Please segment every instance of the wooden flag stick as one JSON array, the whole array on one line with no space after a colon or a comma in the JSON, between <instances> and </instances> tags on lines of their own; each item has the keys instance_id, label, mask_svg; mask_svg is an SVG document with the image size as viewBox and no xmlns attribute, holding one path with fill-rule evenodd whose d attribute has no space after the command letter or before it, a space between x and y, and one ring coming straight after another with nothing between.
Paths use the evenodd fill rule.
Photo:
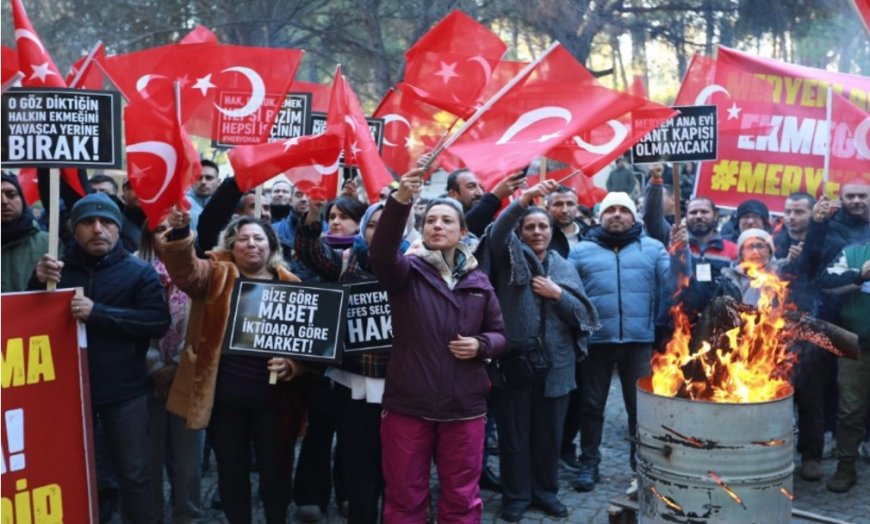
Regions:
<instances>
[{"instance_id":1,"label":"wooden flag stick","mask_svg":"<svg viewBox=\"0 0 870 524\"><path fill-rule=\"evenodd\" d=\"M56 169L50 169L49 176L49 238L48 253L52 258L58 259L59 229L60 170ZM57 286L57 282L49 281L46 287L47 291L55 291Z\"/></svg>"},{"instance_id":2,"label":"wooden flag stick","mask_svg":"<svg viewBox=\"0 0 870 524\"><path fill-rule=\"evenodd\" d=\"M263 192L263 188L262 184L256 187L254 195L255 195L255 217L261 220L262 216L262 206Z\"/></svg>"},{"instance_id":3,"label":"wooden flag stick","mask_svg":"<svg viewBox=\"0 0 870 524\"><path fill-rule=\"evenodd\" d=\"M8 80L2 84L2 90L0 92L5 93L9 88L13 87L21 80L23 80L24 76L23 72L18 71Z\"/></svg>"},{"instance_id":4,"label":"wooden flag stick","mask_svg":"<svg viewBox=\"0 0 870 524\"><path fill-rule=\"evenodd\" d=\"M579 174L583 173L582 169L577 169L569 174L562 178L557 181L558 184L561 185L567 180Z\"/></svg>"},{"instance_id":5,"label":"wooden flag stick","mask_svg":"<svg viewBox=\"0 0 870 524\"><path fill-rule=\"evenodd\" d=\"M552 44L545 50L543 54L520 71L511 81L506 84L496 93L467 120L456 132L437 148L432 151L428 160L423 167L425 171L429 170L436 157L445 149L449 147L457 140L499 100L511 89L517 84L526 78L531 72L537 66L554 50L560 45L558 41Z\"/></svg>"},{"instance_id":6,"label":"wooden flag stick","mask_svg":"<svg viewBox=\"0 0 870 524\"><path fill-rule=\"evenodd\" d=\"M88 69L96 54L103 45L103 41L98 41L91 49L81 67L76 72L76 74L68 87L74 88L78 87L79 82L83 79L85 73Z\"/></svg>"},{"instance_id":7,"label":"wooden flag stick","mask_svg":"<svg viewBox=\"0 0 870 524\"><path fill-rule=\"evenodd\" d=\"M679 163L675 162L674 161L672 169L673 192L674 210L674 224L679 225L681 221L681 209L680 202L681 198L680 191L680 170Z\"/></svg>"}]
</instances>

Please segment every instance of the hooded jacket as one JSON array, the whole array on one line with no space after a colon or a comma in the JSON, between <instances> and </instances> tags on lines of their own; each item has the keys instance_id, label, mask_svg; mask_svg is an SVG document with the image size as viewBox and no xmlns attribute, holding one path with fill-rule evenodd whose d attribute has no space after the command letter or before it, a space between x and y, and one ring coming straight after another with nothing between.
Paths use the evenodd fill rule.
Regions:
<instances>
[{"instance_id":1,"label":"hooded jacket","mask_svg":"<svg viewBox=\"0 0 870 524\"><path fill-rule=\"evenodd\" d=\"M29 279L39 259L48 252L48 234L40 230L37 226L30 208L24 198L22 189L16 177L3 174L1 180L15 186L18 191L22 207L22 211L18 219L10 223L2 225L2 262L0 268L2 272L2 293L22 291L27 289Z\"/></svg>"},{"instance_id":2,"label":"hooded jacket","mask_svg":"<svg viewBox=\"0 0 870 524\"><path fill-rule=\"evenodd\" d=\"M405 415L440 421L469 419L484 416L487 410L486 401L490 386L485 360L494 357L503 350L505 343L502 315L492 286L484 273L477 268L460 275L451 289L438 270L420 256L402 254L399 249L411 205L401 203L391 197L387 201L371 243L370 256L373 271L388 293L392 313L393 331L393 346L387 370L383 407ZM467 360L458 359L448 350L448 343L460 335L477 337L480 344L478 357Z\"/></svg>"}]
</instances>

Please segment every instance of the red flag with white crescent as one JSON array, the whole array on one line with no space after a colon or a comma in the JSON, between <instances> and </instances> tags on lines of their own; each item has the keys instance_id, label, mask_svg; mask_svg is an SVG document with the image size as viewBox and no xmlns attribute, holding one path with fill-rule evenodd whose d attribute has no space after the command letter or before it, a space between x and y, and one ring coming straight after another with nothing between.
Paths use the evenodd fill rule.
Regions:
<instances>
[{"instance_id":1,"label":"red flag with white crescent","mask_svg":"<svg viewBox=\"0 0 870 524\"><path fill-rule=\"evenodd\" d=\"M198 25L181 39L178 43L182 45L191 44L200 44L204 43L211 44L218 44L219 42L218 37L208 28L202 25Z\"/></svg>"},{"instance_id":2,"label":"red flag with white crescent","mask_svg":"<svg viewBox=\"0 0 870 524\"><path fill-rule=\"evenodd\" d=\"M870 185L870 112L857 106L844 96L834 93L832 97L832 119L830 163L830 173L829 182L840 186L858 183Z\"/></svg>"},{"instance_id":3,"label":"red flag with white crescent","mask_svg":"<svg viewBox=\"0 0 870 524\"><path fill-rule=\"evenodd\" d=\"M26 87L67 87L58 69L45 47L41 39L31 24L21 0L12 0L12 6L15 38L18 55L19 68L25 76L22 81L22 85Z\"/></svg>"},{"instance_id":4,"label":"red flag with white crescent","mask_svg":"<svg viewBox=\"0 0 870 524\"><path fill-rule=\"evenodd\" d=\"M528 165L532 160L586 130L592 129L644 105L647 101L608 89L597 83L592 75L561 46L557 46L521 81L516 84L457 139L448 149L457 156L489 186L500 176Z\"/></svg>"},{"instance_id":5,"label":"red flag with white crescent","mask_svg":"<svg viewBox=\"0 0 870 524\"><path fill-rule=\"evenodd\" d=\"M163 221L174 206L190 208L184 193L201 174L200 156L176 116L175 107L163 108L156 106L146 99L137 97L126 106L124 114L128 177L152 230Z\"/></svg>"},{"instance_id":6,"label":"red flag with white crescent","mask_svg":"<svg viewBox=\"0 0 870 524\"><path fill-rule=\"evenodd\" d=\"M404 79L398 86L409 95L455 114L467 117L471 115L482 91L486 86L507 47L497 35L461 11L454 10L422 36L405 54L406 64Z\"/></svg>"},{"instance_id":7,"label":"red flag with white crescent","mask_svg":"<svg viewBox=\"0 0 870 524\"><path fill-rule=\"evenodd\" d=\"M191 134L207 137L216 135L215 117L221 113L228 119L242 119L258 113L262 124L259 138L265 141L278 115L277 111L268 110L264 102L271 97L282 101L290 89L303 52L295 49L279 49L198 43L199 44L169 45L121 55L109 56L103 62L103 66L110 79L128 99L138 95L149 99L159 106L168 107L174 100L174 81L181 81L181 99L182 121Z\"/></svg>"}]
</instances>

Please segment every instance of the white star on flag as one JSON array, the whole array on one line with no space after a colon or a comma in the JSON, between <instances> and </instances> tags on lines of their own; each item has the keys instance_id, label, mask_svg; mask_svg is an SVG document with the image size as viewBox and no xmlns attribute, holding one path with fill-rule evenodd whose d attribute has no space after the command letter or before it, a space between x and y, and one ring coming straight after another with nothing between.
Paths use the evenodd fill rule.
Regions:
<instances>
[{"instance_id":1,"label":"white star on flag","mask_svg":"<svg viewBox=\"0 0 870 524\"><path fill-rule=\"evenodd\" d=\"M455 72L455 70L457 63L448 64L440 60L441 69L433 74L436 76L441 76L445 85L449 82L451 78L460 76Z\"/></svg>"},{"instance_id":2,"label":"white star on flag","mask_svg":"<svg viewBox=\"0 0 870 524\"><path fill-rule=\"evenodd\" d=\"M210 73L205 76L197 79L196 83L192 87L192 89L200 89L203 96L207 96L208 90L217 87L209 81L212 75Z\"/></svg>"},{"instance_id":3,"label":"white star on flag","mask_svg":"<svg viewBox=\"0 0 870 524\"><path fill-rule=\"evenodd\" d=\"M354 156L355 156L360 152L363 150L357 147L357 141L354 141L351 145L351 151Z\"/></svg>"},{"instance_id":4,"label":"white star on flag","mask_svg":"<svg viewBox=\"0 0 870 524\"><path fill-rule=\"evenodd\" d=\"M410 150L423 145L422 143L416 140L413 136L409 134L405 139L404 147Z\"/></svg>"},{"instance_id":5,"label":"white star on flag","mask_svg":"<svg viewBox=\"0 0 870 524\"><path fill-rule=\"evenodd\" d=\"M298 144L299 138L300 137L294 137L287 140L283 143L283 148L285 153L289 148L294 146Z\"/></svg>"},{"instance_id":6,"label":"white star on flag","mask_svg":"<svg viewBox=\"0 0 870 524\"><path fill-rule=\"evenodd\" d=\"M50 70L48 61L40 65L32 67L33 72L30 79L38 78L41 82L45 83L45 77L57 74Z\"/></svg>"},{"instance_id":7,"label":"white star on flag","mask_svg":"<svg viewBox=\"0 0 870 524\"><path fill-rule=\"evenodd\" d=\"M736 102L735 101L731 107L727 109L728 115L728 120L737 119L739 118L739 114L742 109L737 106Z\"/></svg>"}]
</instances>

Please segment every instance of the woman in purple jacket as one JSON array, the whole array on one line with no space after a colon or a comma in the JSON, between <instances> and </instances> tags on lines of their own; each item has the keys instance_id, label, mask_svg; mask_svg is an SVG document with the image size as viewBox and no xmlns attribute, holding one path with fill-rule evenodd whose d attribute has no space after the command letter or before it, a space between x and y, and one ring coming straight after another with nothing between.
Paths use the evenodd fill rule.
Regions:
<instances>
[{"instance_id":1,"label":"woman in purple jacket","mask_svg":"<svg viewBox=\"0 0 870 524\"><path fill-rule=\"evenodd\" d=\"M422 185L422 170L416 168L402 177L398 191L388 199L371 243L370 254L373 271L389 294L393 325L393 347L387 370L381 427L382 463L385 482L384 522L426 523L429 493L429 468L434 456L440 483L437 522L480 523L482 510L478 482L482 470L486 400L490 385L486 370L486 361L499 353L505 344L503 320L494 291L486 275L477 269L477 260L460 240L467 232L460 204L450 199L435 199L429 203L423 217L423 239L413 244L403 256L399 250L405 225L412 207L412 196Z\"/></svg>"}]
</instances>

